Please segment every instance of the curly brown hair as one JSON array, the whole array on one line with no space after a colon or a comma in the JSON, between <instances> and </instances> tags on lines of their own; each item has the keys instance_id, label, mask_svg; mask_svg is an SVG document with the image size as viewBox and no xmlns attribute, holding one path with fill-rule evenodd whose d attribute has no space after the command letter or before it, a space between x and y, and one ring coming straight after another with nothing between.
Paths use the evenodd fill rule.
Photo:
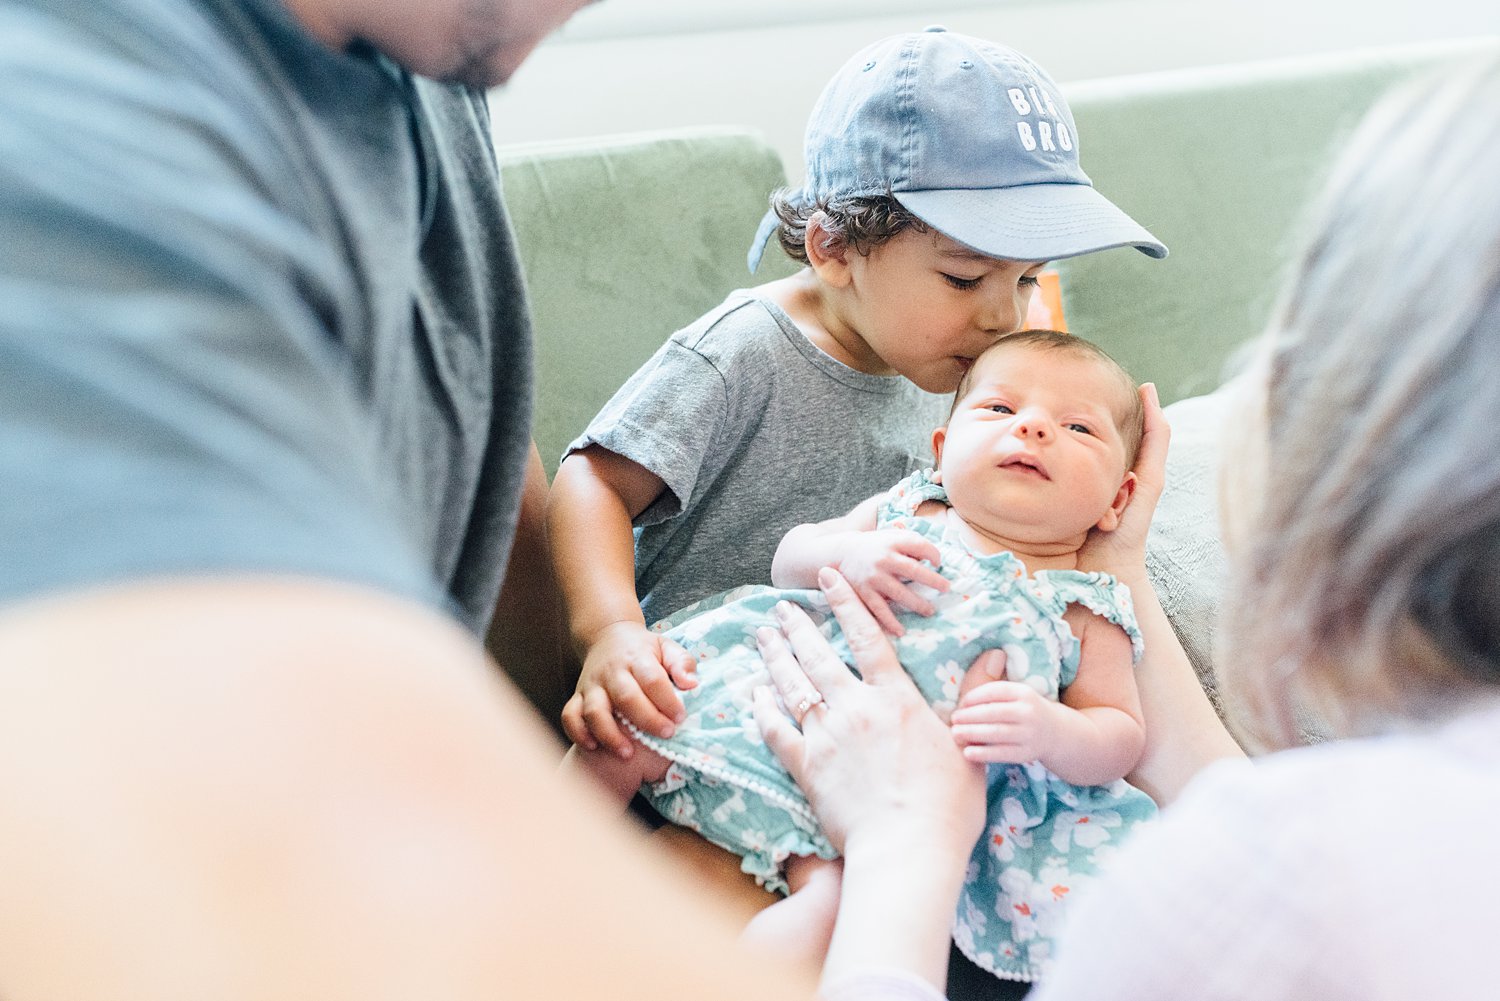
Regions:
<instances>
[{"instance_id":1,"label":"curly brown hair","mask_svg":"<svg viewBox=\"0 0 1500 1001\"><path fill-rule=\"evenodd\" d=\"M776 236L783 250L792 259L804 264L809 263L806 248L807 224L814 214L822 213L821 227L827 235L823 248L832 252L845 247L863 255L908 229L926 233L931 229L890 195L850 197L804 202L795 197L794 189L781 188L771 194L771 208L779 221Z\"/></svg>"}]
</instances>

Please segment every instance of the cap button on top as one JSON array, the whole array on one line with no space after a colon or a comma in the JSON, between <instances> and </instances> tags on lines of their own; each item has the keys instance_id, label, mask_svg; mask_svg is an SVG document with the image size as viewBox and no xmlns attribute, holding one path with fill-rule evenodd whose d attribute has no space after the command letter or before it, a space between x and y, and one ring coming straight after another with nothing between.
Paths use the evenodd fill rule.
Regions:
<instances>
[{"instance_id":1,"label":"cap button on top","mask_svg":"<svg viewBox=\"0 0 1500 1001\"><path fill-rule=\"evenodd\" d=\"M926 32L946 32L947 30L945 26L939 25L930 25L923 29Z\"/></svg>"}]
</instances>

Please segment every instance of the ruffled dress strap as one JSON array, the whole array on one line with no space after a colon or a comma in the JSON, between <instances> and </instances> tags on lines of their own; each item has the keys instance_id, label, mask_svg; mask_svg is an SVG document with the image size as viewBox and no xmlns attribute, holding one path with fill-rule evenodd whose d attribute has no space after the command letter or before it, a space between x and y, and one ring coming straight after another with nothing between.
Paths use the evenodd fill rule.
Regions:
<instances>
[{"instance_id":1,"label":"ruffled dress strap","mask_svg":"<svg viewBox=\"0 0 1500 1001\"><path fill-rule=\"evenodd\" d=\"M948 501L945 489L933 480L934 470L928 468L912 473L892 487L882 499L877 509L877 524L881 527L908 527L903 523L914 517L919 506L928 500L937 500L946 505Z\"/></svg>"},{"instance_id":2,"label":"ruffled dress strap","mask_svg":"<svg viewBox=\"0 0 1500 1001\"><path fill-rule=\"evenodd\" d=\"M1079 604L1122 628L1130 638L1133 662L1139 662L1144 650L1143 640L1134 610L1129 587L1110 574L1069 570L1038 571L1035 576L1040 579L1044 578L1063 605Z\"/></svg>"}]
</instances>

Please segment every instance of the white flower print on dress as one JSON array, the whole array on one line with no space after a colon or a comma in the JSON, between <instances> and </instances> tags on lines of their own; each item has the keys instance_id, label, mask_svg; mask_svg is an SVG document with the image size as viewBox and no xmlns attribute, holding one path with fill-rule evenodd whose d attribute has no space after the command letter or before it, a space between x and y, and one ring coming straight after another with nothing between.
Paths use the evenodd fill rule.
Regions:
<instances>
[{"instance_id":1,"label":"white flower print on dress","mask_svg":"<svg viewBox=\"0 0 1500 1001\"><path fill-rule=\"evenodd\" d=\"M1059 852L1068 852L1072 843L1083 849L1095 849L1111 839L1111 829L1120 827L1122 822L1118 811L1102 810L1091 813L1060 812L1055 818L1051 842L1054 849Z\"/></svg>"},{"instance_id":2,"label":"white flower print on dress","mask_svg":"<svg viewBox=\"0 0 1500 1001\"><path fill-rule=\"evenodd\" d=\"M664 628L675 640L691 633L695 649L716 652L699 660L699 687L682 692L689 716L670 741L641 735L640 740L672 761L686 785L676 794L655 786L647 795L667 817L694 828L743 855L743 867L775 890L785 886L779 870L788 854L835 856L797 788L764 745L746 707L755 688L769 682L753 638L757 626L773 623L775 603L788 599L813 608L818 627L848 664L848 647L818 592L761 587L709 598L671 617ZM991 766L987 791L988 825L970 857L952 937L966 956L998 976L1026 980L1042 976L1052 953L1050 937L1070 899L1095 870L1095 859L1112 853L1122 834L1155 811L1148 797L1121 781L1106 787L1074 787L1037 764ZM1078 669L1078 644L1064 616L1070 603L1082 604L1125 629L1134 644L1140 639L1125 589L1111 579L1067 571L1042 571L1028 578L1021 561L1008 552L976 555L947 533L950 518L914 515L924 499L944 500L943 490L924 473L911 477L882 502L876 524L890 528L897 519L935 544L942 554L937 570L950 582L929 618L898 609L906 633L893 639L899 656L928 702L940 709L955 700L961 677L981 651L1001 647L1008 655L1007 676L1053 699Z\"/></svg>"}]
</instances>

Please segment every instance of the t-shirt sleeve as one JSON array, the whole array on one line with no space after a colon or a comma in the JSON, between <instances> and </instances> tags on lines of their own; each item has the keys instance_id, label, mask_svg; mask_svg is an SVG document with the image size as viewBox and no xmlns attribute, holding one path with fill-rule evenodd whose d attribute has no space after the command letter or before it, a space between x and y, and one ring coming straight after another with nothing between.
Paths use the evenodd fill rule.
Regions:
<instances>
[{"instance_id":1,"label":"t-shirt sleeve","mask_svg":"<svg viewBox=\"0 0 1500 1001\"><path fill-rule=\"evenodd\" d=\"M568 449L570 453L594 443L637 463L663 480L667 491L635 520L637 526L659 523L680 514L701 484L710 483L733 448L722 441L730 399L726 378L718 366L674 337L668 341L625 383Z\"/></svg>"},{"instance_id":2,"label":"t-shirt sleeve","mask_svg":"<svg viewBox=\"0 0 1500 1001\"><path fill-rule=\"evenodd\" d=\"M381 486L372 432L364 419L347 358L334 340L333 319L354 293L348 270L274 195L280 180L256 166L250 130L226 96L172 77L123 45L74 37L64 28L12 8L0 15L0 58L10 74L0 97L0 404L0 601L120 579L199 573L280 573L335 577L389 589L436 604L442 600Z\"/></svg>"}]
</instances>

